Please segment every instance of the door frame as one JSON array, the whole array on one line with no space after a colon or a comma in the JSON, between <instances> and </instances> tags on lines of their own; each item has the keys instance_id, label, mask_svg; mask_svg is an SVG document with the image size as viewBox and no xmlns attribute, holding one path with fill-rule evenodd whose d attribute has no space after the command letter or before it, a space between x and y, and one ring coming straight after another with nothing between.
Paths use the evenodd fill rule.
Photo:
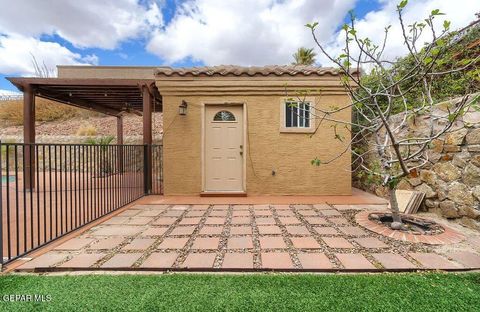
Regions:
<instances>
[{"instance_id":1,"label":"door frame","mask_svg":"<svg viewBox=\"0 0 480 312\"><path fill-rule=\"evenodd\" d=\"M206 183L206 176L205 172L206 162L206 155L205 157L206 149L205 145L206 141L206 119L205 121L207 107L218 106L222 106L226 107L231 106L242 106L243 122L243 151L242 186L243 190L239 191L228 191L220 192L227 194L231 193L233 194L246 192L246 159L248 154L247 137L247 116L246 103L238 101L232 102L227 102L223 101L221 102L210 101L202 103L201 114L201 157L202 183L201 189L202 193L207 193L209 192L220 193L215 191L209 191L205 189Z\"/></svg>"}]
</instances>

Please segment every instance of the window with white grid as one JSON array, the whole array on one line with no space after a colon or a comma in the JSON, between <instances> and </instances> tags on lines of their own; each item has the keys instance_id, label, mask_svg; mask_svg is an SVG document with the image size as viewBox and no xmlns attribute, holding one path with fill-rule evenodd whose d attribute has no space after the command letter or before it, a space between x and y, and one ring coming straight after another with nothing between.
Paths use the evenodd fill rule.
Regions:
<instances>
[{"instance_id":1,"label":"window with white grid","mask_svg":"<svg viewBox=\"0 0 480 312\"><path fill-rule=\"evenodd\" d=\"M310 128L310 123L311 107L309 102L299 101L285 101L285 128Z\"/></svg>"}]
</instances>

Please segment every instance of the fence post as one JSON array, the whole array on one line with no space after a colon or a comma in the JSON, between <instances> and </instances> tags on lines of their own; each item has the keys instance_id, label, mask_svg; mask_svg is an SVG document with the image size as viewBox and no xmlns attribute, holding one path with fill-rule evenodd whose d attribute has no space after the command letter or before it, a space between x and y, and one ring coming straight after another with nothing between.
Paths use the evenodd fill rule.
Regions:
<instances>
[{"instance_id":1,"label":"fence post","mask_svg":"<svg viewBox=\"0 0 480 312\"><path fill-rule=\"evenodd\" d=\"M121 116L117 116L117 146L118 144L117 151L117 172L119 173L123 173L124 171L123 150L123 117Z\"/></svg>"}]
</instances>

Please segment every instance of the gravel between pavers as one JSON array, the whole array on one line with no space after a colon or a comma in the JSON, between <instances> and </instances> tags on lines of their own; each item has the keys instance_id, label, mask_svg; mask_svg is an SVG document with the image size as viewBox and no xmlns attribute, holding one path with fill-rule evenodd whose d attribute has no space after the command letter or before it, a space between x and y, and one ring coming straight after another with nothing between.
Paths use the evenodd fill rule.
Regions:
<instances>
[{"instance_id":1,"label":"gravel between pavers","mask_svg":"<svg viewBox=\"0 0 480 312\"><path fill-rule=\"evenodd\" d=\"M340 269L344 268L341 262L336 258L335 253L355 253L362 254L377 268L384 268L371 254L375 253L393 253L401 255L421 269L422 265L408 255L412 252L435 252L431 246L424 244L399 241L369 231L363 228L365 235L346 235L338 229L344 226L353 226L360 227L355 221L355 216L360 210L337 210L333 205L329 205L328 214L336 214L335 211L339 211L340 216L323 215L321 211L328 207L317 208L313 205L297 205L293 204L288 206L293 215L300 221L298 226L304 226L310 234L292 235L287 230L287 226L281 222L281 218L286 216L279 211L286 209L278 209L279 205L136 205L129 210L140 210L156 209L163 210L146 225L141 225L144 229L134 235L125 236L124 241L115 248L108 250L88 250L91 244L79 250L63 252L69 256L58 265L65 263L79 253L106 253L104 257L95 263L91 268L99 268L117 254L142 253L141 257L133 264L132 268L138 268L152 253L163 252L175 252L179 254L171 268L180 268L189 254L199 252L216 254L213 268L221 269L226 253L249 253L253 255L253 268L262 269L261 252L288 252L295 269L302 269L302 265L298 257L298 253L325 253L335 269ZM276 226L280 228L282 237L287 247L282 249L261 250L259 236L271 237L280 235L260 235L257 222L263 218L273 218ZM253 249L228 249L228 239L232 237L240 237L245 235L231 235L231 229L239 226L249 226L252 230ZM145 250L122 250L125 246L135 239L143 236L143 232L148 228L161 227L167 228L166 232L159 236L148 236L155 239L154 243ZM219 237L218 249L198 250L190 249L198 237ZM301 249L295 248L292 242L291 237L313 237L319 245L319 248L309 249ZM209 224L208 227L222 227L221 235L205 235L200 233L209 217L224 218L224 224ZM183 238L189 239L182 249L159 249L160 244L168 237ZM365 248L359 245L354 239L358 237L374 237L386 244L387 248ZM354 248L331 248L323 241L321 237L344 237ZM173 224L164 226L152 225L159 219L165 217L168 212L182 210L181 214ZM169 236L177 226L194 226L195 228L191 235L181 235ZM249 216L241 216L240 218L249 217L249 224L243 225L232 224L234 212L243 211ZM120 226L100 224L80 236L99 240L98 236L93 235L97 229L112 226ZM314 229L322 227L332 227L339 232L334 235L320 235ZM312 214L321 217L326 221L325 224L315 225L310 224L307 220ZM190 225L178 225L184 219L200 217L200 221L196 224ZM329 220L341 216L349 222L345 225L339 225ZM205 209L194 209L205 206ZM127 217L134 218L135 214ZM192 214L191 211L200 211Z\"/></svg>"}]
</instances>

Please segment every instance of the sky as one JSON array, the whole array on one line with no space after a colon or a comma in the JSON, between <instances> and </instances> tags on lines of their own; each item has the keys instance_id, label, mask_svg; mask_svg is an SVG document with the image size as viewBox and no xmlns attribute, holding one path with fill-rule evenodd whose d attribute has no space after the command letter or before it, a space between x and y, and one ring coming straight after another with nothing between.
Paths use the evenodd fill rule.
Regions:
<instances>
[{"instance_id":1,"label":"sky","mask_svg":"<svg viewBox=\"0 0 480 312\"><path fill-rule=\"evenodd\" d=\"M167 66L182 67L229 64L249 66L257 65L288 64L292 62L292 54L300 47L314 48L319 52L308 29L303 25L313 22L319 22L315 35L330 53L337 55L341 53L342 43L341 26L346 22L350 10L354 11L358 21L358 32L361 37L368 37L377 42L382 39L384 26L392 25L390 41L385 50L386 57L395 58L407 53L402 44L395 8L399 0L163 0L44 0L40 1L24 0L0 0L0 94L15 91L15 87L3 78L11 76L35 76L33 57L55 74L56 65L80 65ZM436 7L446 14L435 21L440 25L447 18L454 29L463 27L475 19L475 13L480 12L480 0L410 0L405 10L406 23L423 19ZM317 58L318 65L329 66L329 61L320 54Z\"/></svg>"}]
</instances>

